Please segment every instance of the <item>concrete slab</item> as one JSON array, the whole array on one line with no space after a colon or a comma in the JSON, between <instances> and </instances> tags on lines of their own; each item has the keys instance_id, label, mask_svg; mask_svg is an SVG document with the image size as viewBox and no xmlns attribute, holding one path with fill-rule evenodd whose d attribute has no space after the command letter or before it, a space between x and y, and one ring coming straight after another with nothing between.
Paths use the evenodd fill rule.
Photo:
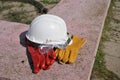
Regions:
<instances>
[{"instance_id":1,"label":"concrete slab","mask_svg":"<svg viewBox=\"0 0 120 80\"><path fill-rule=\"evenodd\" d=\"M40 73L36 74L33 74L31 71L30 64L29 66L28 59L26 53L26 49L23 44L24 44L23 40L25 33L28 28L28 25L17 23L12 22L0 21L0 38L1 36L0 45L0 77L3 78L10 80L89 80L93 65L96 53L100 38L104 22L107 12L110 2L110 0L65 0L61 0L59 4L50 11L49 13L57 15L61 17L66 21L68 30L70 33L75 34L86 39L88 41L87 42L83 48L80 51L77 58L76 62L73 64L69 64L61 65L56 62L57 63L53 64L51 69L46 71L41 70ZM21 62L24 61L24 63Z\"/></svg>"},{"instance_id":2,"label":"concrete slab","mask_svg":"<svg viewBox=\"0 0 120 80\"><path fill-rule=\"evenodd\" d=\"M109 55L105 55L105 58L106 64L105 64L108 70L112 71L114 73L120 78L120 58Z\"/></svg>"}]
</instances>

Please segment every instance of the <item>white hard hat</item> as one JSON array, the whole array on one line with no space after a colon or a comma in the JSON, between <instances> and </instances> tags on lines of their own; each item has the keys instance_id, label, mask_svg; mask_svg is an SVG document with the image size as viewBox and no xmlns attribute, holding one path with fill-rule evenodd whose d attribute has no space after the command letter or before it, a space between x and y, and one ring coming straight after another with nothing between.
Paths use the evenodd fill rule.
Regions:
<instances>
[{"instance_id":1,"label":"white hard hat","mask_svg":"<svg viewBox=\"0 0 120 80\"><path fill-rule=\"evenodd\" d=\"M65 44L68 39L67 32L66 24L65 23L63 19L57 16L48 14L44 14L44 15L39 16L35 18L32 22L28 31L26 35L27 39L35 43L42 44L56 44L54 45L59 44Z\"/></svg>"}]
</instances>

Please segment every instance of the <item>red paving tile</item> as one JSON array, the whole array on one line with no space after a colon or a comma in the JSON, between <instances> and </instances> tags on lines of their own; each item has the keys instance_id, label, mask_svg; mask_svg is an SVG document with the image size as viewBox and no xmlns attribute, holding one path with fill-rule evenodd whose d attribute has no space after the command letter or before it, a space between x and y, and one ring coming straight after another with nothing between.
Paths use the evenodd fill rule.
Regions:
<instances>
[{"instance_id":1,"label":"red paving tile","mask_svg":"<svg viewBox=\"0 0 120 80\"><path fill-rule=\"evenodd\" d=\"M101 34L104 22L107 12L110 2L110 0L61 0L61 2L55 7L51 10L49 12L50 14L54 14L59 16L63 18L66 22L67 24L68 32L75 34L86 39L88 41L87 42L83 48L80 51L77 58L76 62L73 64L69 64L61 65L57 63L57 62L53 64L50 70L45 70L47 71L42 70L37 74L33 74L31 71L30 64L29 66L28 59L26 53L26 49L23 44L23 38L27 29L28 29L28 25L24 24L16 23L14 22L0 21L0 47L0 78L7 78L11 80L89 80L95 57ZM24 61L23 63L20 61Z\"/></svg>"}]
</instances>

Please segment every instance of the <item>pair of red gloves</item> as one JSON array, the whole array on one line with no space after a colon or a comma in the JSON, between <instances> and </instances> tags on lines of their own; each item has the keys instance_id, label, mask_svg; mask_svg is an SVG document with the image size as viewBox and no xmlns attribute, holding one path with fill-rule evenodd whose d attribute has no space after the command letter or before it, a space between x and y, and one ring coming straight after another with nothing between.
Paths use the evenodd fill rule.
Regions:
<instances>
[{"instance_id":1,"label":"pair of red gloves","mask_svg":"<svg viewBox=\"0 0 120 80\"><path fill-rule=\"evenodd\" d=\"M27 39L27 48L31 56L33 63L33 72L36 73L37 73L41 70L39 69L43 69L46 70L50 68L50 67L54 62L56 58L56 55L53 49L52 48L47 51L48 52L43 52L40 48L36 47L31 44L30 43Z\"/></svg>"}]
</instances>

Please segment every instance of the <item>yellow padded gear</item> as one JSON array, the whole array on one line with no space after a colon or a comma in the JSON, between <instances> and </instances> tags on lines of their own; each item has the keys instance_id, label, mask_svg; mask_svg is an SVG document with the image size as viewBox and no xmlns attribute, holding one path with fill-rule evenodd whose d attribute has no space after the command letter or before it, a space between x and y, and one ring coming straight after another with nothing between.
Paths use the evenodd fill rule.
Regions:
<instances>
[{"instance_id":1,"label":"yellow padded gear","mask_svg":"<svg viewBox=\"0 0 120 80\"><path fill-rule=\"evenodd\" d=\"M58 58L58 60L64 63L69 62L70 63L74 63L78 54L79 49L84 45L85 41L85 39L77 37L76 35L73 35L72 44L67 46L66 48L62 49L56 49L55 52Z\"/></svg>"}]
</instances>

